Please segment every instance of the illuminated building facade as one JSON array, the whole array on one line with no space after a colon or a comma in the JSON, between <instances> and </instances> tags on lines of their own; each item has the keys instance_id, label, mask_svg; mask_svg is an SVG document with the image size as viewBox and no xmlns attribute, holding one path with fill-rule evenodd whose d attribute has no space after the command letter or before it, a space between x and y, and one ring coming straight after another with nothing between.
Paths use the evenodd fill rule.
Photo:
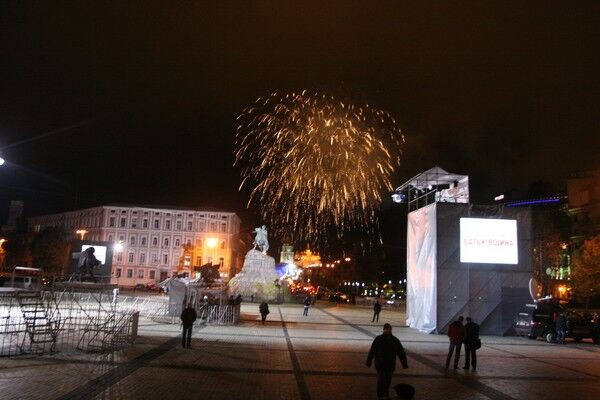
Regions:
<instances>
[{"instance_id":1,"label":"illuminated building facade","mask_svg":"<svg viewBox=\"0 0 600 400\"><path fill-rule=\"evenodd\" d=\"M75 232L86 230L85 239L115 243L116 247L113 255L112 282L125 287L159 282L177 273L182 274L193 275L194 268L207 264L219 265L220 274L226 281L240 271L244 248L239 236L241 220L234 212L199 210L179 208L151 207L132 205L107 205L97 207L49 215L34 217L29 219L29 229L38 232L48 227L61 227L75 236Z\"/></svg>"}]
</instances>

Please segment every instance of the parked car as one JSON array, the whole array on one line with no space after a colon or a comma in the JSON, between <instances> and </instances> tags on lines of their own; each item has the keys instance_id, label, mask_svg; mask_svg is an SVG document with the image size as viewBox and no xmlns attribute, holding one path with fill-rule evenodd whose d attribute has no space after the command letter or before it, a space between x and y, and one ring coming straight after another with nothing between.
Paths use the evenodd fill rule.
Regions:
<instances>
[{"instance_id":1,"label":"parked car","mask_svg":"<svg viewBox=\"0 0 600 400\"><path fill-rule=\"evenodd\" d=\"M591 338L596 344L600 344L600 339L598 335L594 330L591 317L581 315L574 311L568 309L554 301L541 301L535 304L529 304L520 312L515 321L514 326L515 331L519 334L534 340L541 337L548 343L555 342L556 336L555 322L558 315L564 313L567 320L567 328L566 337L571 338L575 341L578 342L585 338Z\"/></svg>"},{"instance_id":2,"label":"parked car","mask_svg":"<svg viewBox=\"0 0 600 400\"><path fill-rule=\"evenodd\" d=\"M341 292L336 292L331 294L330 293L329 300L331 302L345 303L349 301L349 296Z\"/></svg>"},{"instance_id":3,"label":"parked car","mask_svg":"<svg viewBox=\"0 0 600 400\"><path fill-rule=\"evenodd\" d=\"M164 289L160 287L154 283L149 283L145 284L139 283L134 286L134 291L144 291L159 292L159 294Z\"/></svg>"}]
</instances>

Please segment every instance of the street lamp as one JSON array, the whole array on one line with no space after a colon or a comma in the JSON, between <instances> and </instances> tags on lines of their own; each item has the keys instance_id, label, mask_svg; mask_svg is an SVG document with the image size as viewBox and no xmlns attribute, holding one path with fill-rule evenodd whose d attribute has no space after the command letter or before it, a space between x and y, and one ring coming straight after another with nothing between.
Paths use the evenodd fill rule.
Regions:
<instances>
[{"instance_id":1,"label":"street lamp","mask_svg":"<svg viewBox=\"0 0 600 400\"><path fill-rule=\"evenodd\" d=\"M8 241L7 240L3 238L0 238L0 269L4 267L5 251L3 247L3 244Z\"/></svg>"},{"instance_id":2,"label":"street lamp","mask_svg":"<svg viewBox=\"0 0 600 400\"><path fill-rule=\"evenodd\" d=\"M113 248L115 252L119 252L123 251L124 246L123 245L123 241L119 241L119 242L114 244Z\"/></svg>"},{"instance_id":3,"label":"street lamp","mask_svg":"<svg viewBox=\"0 0 600 400\"><path fill-rule=\"evenodd\" d=\"M88 231L84 229L80 229L76 231L76 235L77 234L81 236L81 240L83 241L85 236L88 232Z\"/></svg>"},{"instance_id":4,"label":"street lamp","mask_svg":"<svg viewBox=\"0 0 600 400\"><path fill-rule=\"evenodd\" d=\"M2 166L5 162L5 161L1 156L0 158L0 166Z\"/></svg>"}]
</instances>

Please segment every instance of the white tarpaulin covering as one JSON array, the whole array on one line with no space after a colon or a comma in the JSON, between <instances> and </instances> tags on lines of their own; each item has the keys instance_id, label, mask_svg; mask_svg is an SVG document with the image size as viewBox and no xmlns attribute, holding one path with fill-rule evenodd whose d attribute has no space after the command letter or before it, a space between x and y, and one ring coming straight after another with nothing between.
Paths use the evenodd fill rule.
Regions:
<instances>
[{"instance_id":1,"label":"white tarpaulin covering","mask_svg":"<svg viewBox=\"0 0 600 400\"><path fill-rule=\"evenodd\" d=\"M407 241L407 325L422 332L431 333L436 329L436 323L437 291L436 287L437 239L436 216L436 203L419 209L408 214Z\"/></svg>"}]
</instances>

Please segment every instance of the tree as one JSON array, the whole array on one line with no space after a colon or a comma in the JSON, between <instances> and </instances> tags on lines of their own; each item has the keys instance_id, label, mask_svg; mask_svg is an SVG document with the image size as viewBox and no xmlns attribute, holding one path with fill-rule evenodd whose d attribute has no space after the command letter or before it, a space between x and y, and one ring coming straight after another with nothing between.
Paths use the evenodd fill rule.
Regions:
<instances>
[{"instance_id":1,"label":"tree","mask_svg":"<svg viewBox=\"0 0 600 400\"><path fill-rule=\"evenodd\" d=\"M46 273L55 274L59 274L63 272L66 265L68 265L70 256L69 252L70 246L65 232L62 228L50 227L41 231L33 240L31 244L31 251L34 268L40 268Z\"/></svg>"},{"instance_id":2,"label":"tree","mask_svg":"<svg viewBox=\"0 0 600 400\"><path fill-rule=\"evenodd\" d=\"M572 277L576 295L587 299L587 307L592 296L600 295L600 234L584 241L581 249L581 253L574 258L574 267Z\"/></svg>"}]
</instances>

